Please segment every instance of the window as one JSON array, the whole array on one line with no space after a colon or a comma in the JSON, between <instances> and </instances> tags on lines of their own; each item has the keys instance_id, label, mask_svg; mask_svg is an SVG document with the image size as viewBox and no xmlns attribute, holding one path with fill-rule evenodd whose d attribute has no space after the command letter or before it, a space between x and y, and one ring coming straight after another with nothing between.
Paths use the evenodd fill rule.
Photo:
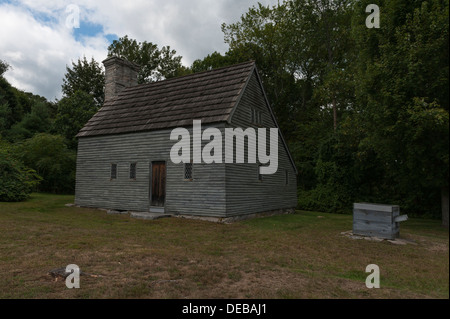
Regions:
<instances>
[{"instance_id":1,"label":"window","mask_svg":"<svg viewBox=\"0 0 450 319\"><path fill-rule=\"evenodd\" d=\"M262 123L262 118L261 111L260 111L255 108L251 108L251 123L258 125L261 125Z\"/></svg>"},{"instance_id":2,"label":"window","mask_svg":"<svg viewBox=\"0 0 450 319\"><path fill-rule=\"evenodd\" d=\"M184 166L184 180L192 181L193 179L193 164L191 163L185 163Z\"/></svg>"},{"instance_id":3,"label":"window","mask_svg":"<svg viewBox=\"0 0 450 319\"><path fill-rule=\"evenodd\" d=\"M113 163L112 165L111 163L110 178L111 179L116 179L117 177L117 164Z\"/></svg>"},{"instance_id":4,"label":"window","mask_svg":"<svg viewBox=\"0 0 450 319\"><path fill-rule=\"evenodd\" d=\"M129 178L132 179L136 179L136 167L137 163L130 163L130 167Z\"/></svg>"}]
</instances>

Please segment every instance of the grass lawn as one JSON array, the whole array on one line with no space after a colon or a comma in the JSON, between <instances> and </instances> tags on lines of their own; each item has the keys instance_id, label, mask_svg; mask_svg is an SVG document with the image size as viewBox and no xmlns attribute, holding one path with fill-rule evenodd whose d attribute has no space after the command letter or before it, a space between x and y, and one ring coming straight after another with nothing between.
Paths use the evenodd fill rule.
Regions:
<instances>
[{"instance_id":1,"label":"grass lawn","mask_svg":"<svg viewBox=\"0 0 450 319\"><path fill-rule=\"evenodd\" d=\"M400 225L400 237L416 243L400 246L385 241L379 242L351 239L341 234L352 229L352 216L299 211L295 214L255 219L229 224L223 224L178 218L166 218L153 221L133 219L125 215L107 215L105 211L100 210L63 206L74 201L72 196L33 194L28 201L21 203L0 203L0 298L284 298L449 298L449 233L435 220L410 219ZM96 278L80 276L80 289L67 289L64 281L55 281L46 273L51 269L63 267L69 264L77 264L83 272L103 276ZM368 289L365 285L367 264L377 264L380 269L380 289Z\"/></svg>"}]
</instances>

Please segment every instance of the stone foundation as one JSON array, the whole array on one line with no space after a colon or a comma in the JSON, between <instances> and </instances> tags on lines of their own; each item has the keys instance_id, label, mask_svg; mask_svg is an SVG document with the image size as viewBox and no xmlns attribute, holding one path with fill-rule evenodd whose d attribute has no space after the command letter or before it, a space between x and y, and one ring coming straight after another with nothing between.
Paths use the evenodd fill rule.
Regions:
<instances>
[{"instance_id":1,"label":"stone foundation","mask_svg":"<svg viewBox=\"0 0 450 319\"><path fill-rule=\"evenodd\" d=\"M250 219L255 218L267 217L277 215L287 214L291 214L295 213L295 208L286 208L284 209L280 209L263 212L241 215L226 217L213 217L205 216L189 215L179 214L173 215L174 217L190 219L204 220L207 221L221 223L232 223L238 221Z\"/></svg>"},{"instance_id":2,"label":"stone foundation","mask_svg":"<svg viewBox=\"0 0 450 319\"><path fill-rule=\"evenodd\" d=\"M276 215L291 214L295 213L295 208L288 208L272 210L268 211L249 214L232 216L228 217L215 217L195 215L188 215L180 213L171 214L143 212L139 212L123 210L117 210L101 208L87 207L82 206L70 203L65 206L73 206L83 208L97 209L105 211L109 214L114 215L129 215L132 217L136 217L132 215L139 215L151 216L156 215L164 217L176 217L180 218L202 220L219 223L232 223L238 221L250 219L257 218L267 217ZM146 218L149 219L157 219L155 218Z\"/></svg>"}]
</instances>

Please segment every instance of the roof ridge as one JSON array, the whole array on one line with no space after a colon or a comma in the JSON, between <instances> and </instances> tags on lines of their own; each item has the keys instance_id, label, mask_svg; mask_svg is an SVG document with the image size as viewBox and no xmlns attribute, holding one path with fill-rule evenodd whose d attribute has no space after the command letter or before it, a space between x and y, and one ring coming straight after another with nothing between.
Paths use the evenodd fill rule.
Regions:
<instances>
[{"instance_id":1,"label":"roof ridge","mask_svg":"<svg viewBox=\"0 0 450 319\"><path fill-rule=\"evenodd\" d=\"M253 65L255 64L255 60L250 60L248 61L242 62L235 64L230 65L216 68L210 70L206 70L189 74L173 77L165 79L160 81L156 81L147 83L143 83L125 88L123 91L130 91L134 89L139 87L140 89L145 87L146 86L159 85L163 85L167 83L167 82L178 81L182 80L188 77L199 76L205 75L208 73L214 73L225 70L226 69L232 69L236 68L236 70L239 66L248 65Z\"/></svg>"},{"instance_id":2,"label":"roof ridge","mask_svg":"<svg viewBox=\"0 0 450 319\"><path fill-rule=\"evenodd\" d=\"M187 76L197 74L201 74L210 72L219 71L223 69L230 68L238 67L239 66L249 64L255 64L255 60L250 60L246 61L238 63L220 67L202 71L190 74L185 75L183 76ZM181 77L183 77L182 75Z\"/></svg>"}]
</instances>

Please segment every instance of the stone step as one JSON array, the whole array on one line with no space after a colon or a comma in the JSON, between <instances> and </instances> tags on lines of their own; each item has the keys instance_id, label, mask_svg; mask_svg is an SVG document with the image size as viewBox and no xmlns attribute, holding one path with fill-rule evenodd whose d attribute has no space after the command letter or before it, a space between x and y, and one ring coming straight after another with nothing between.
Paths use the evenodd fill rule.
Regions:
<instances>
[{"instance_id":1,"label":"stone step","mask_svg":"<svg viewBox=\"0 0 450 319\"><path fill-rule=\"evenodd\" d=\"M107 210L107 214L118 215L124 215L128 214L128 211L116 210Z\"/></svg>"},{"instance_id":2,"label":"stone step","mask_svg":"<svg viewBox=\"0 0 450 319\"><path fill-rule=\"evenodd\" d=\"M151 220L155 220L161 218L171 217L171 215L169 214L158 213L146 212L130 212L130 216L134 218L140 219Z\"/></svg>"}]
</instances>

